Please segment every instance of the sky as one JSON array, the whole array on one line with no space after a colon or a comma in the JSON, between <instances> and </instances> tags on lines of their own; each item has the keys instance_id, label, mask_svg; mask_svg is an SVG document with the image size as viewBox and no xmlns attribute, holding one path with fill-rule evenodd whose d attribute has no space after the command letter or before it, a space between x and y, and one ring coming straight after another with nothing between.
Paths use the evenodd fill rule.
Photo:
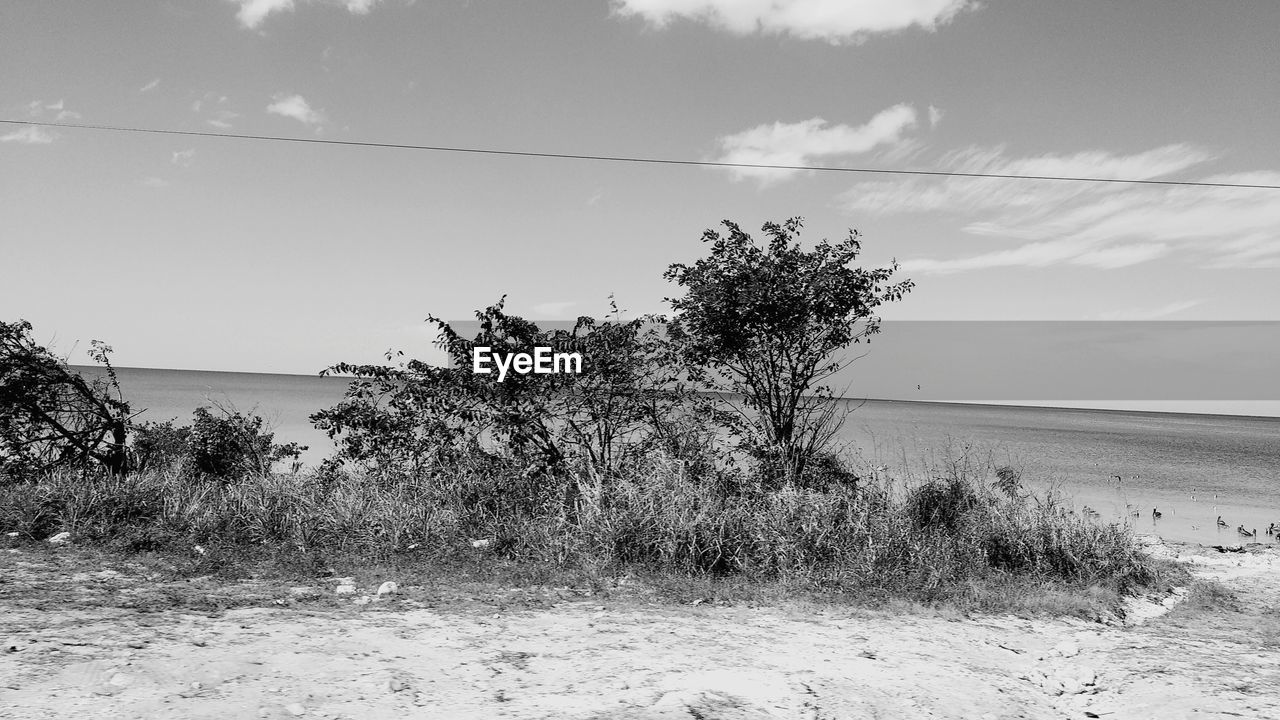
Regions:
<instances>
[{"instance_id":1,"label":"sky","mask_svg":"<svg viewBox=\"0 0 1280 720\"><path fill-rule=\"evenodd\" d=\"M435 358L427 315L464 319L506 294L508 311L542 320L605 314L610 294L631 314L662 312L677 289L661 277L667 265L700 257L702 232L728 218L753 231L765 221L803 216L806 242L861 232L866 266L897 262L918 287L881 314L889 320L1280 320L1280 191L648 165L162 135L0 124L0 319L32 321L38 340L79 360L92 338L107 341L119 366L309 373L338 362L377 362L391 348ZM1269 184L1280 185L1280 82L1273 41L1280 5L1270 0L1076 0L597 0L520 2L404 0L169 0L120 3L8 0L0 10L0 119L540 152L775 164Z\"/></svg>"}]
</instances>

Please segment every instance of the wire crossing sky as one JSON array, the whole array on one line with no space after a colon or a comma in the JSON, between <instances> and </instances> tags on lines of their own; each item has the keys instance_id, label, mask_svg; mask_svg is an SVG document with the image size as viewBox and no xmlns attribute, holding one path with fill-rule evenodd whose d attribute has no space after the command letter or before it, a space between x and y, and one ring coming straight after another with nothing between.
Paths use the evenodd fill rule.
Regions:
<instances>
[{"instance_id":1,"label":"wire crossing sky","mask_svg":"<svg viewBox=\"0 0 1280 720\"><path fill-rule=\"evenodd\" d=\"M257 135L166 129L0 119L0 124L22 125L150 134L315 144L524 157L728 168L774 170L790 170L940 177L957 177L1063 181L1074 182L1138 184L1173 186L1280 190L1280 185L1166 180L988 173L806 165L793 165L704 161L636 157L505 150L486 148L469 148L429 145Z\"/></svg>"},{"instance_id":2,"label":"wire crossing sky","mask_svg":"<svg viewBox=\"0 0 1280 720\"><path fill-rule=\"evenodd\" d=\"M93 3L47 0L5 4L0 42L0 318L31 320L41 340L81 362L92 338L110 343L121 366L312 374L337 362L381 363L388 348L432 362L440 360L426 316L464 320L506 295L508 312L542 322L606 315L611 296L628 315L671 312L664 299L680 294L663 271L705 255L704 232L729 219L758 237L762 223L803 216L802 243L837 242L858 231L864 267L901 266L897 277L917 283L905 300L884 308L884 321L1280 320L1280 146L1276 142L1274 27L1280 27L1280 3L1153 0L991 3L963 0L834 2L809 0L591 0L535 3L386 0L168 0L162 3Z\"/></svg>"}]
</instances>

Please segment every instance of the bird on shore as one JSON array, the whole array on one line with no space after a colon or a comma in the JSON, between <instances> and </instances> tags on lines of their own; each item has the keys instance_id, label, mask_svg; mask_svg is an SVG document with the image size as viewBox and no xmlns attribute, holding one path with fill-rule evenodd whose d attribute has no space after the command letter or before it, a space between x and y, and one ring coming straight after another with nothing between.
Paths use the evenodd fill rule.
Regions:
<instances>
[{"instance_id":1,"label":"bird on shore","mask_svg":"<svg viewBox=\"0 0 1280 720\"><path fill-rule=\"evenodd\" d=\"M1099 512L1089 506L1084 506L1083 511L1086 516L1094 517L1098 517L1100 515Z\"/></svg>"},{"instance_id":2,"label":"bird on shore","mask_svg":"<svg viewBox=\"0 0 1280 720\"><path fill-rule=\"evenodd\" d=\"M1217 525L1220 527L1226 527L1229 525L1221 518L1220 514L1217 518Z\"/></svg>"},{"instance_id":3,"label":"bird on shore","mask_svg":"<svg viewBox=\"0 0 1280 720\"><path fill-rule=\"evenodd\" d=\"M1256 529L1252 533L1245 529L1244 529L1242 525L1237 528L1238 534L1245 537L1255 537L1256 533Z\"/></svg>"},{"instance_id":4,"label":"bird on shore","mask_svg":"<svg viewBox=\"0 0 1280 720\"><path fill-rule=\"evenodd\" d=\"M1273 521L1269 526L1266 532L1267 536L1276 535L1275 527L1275 523Z\"/></svg>"},{"instance_id":5,"label":"bird on shore","mask_svg":"<svg viewBox=\"0 0 1280 720\"><path fill-rule=\"evenodd\" d=\"M1162 513L1157 510L1159 509L1153 508L1153 510L1152 515L1153 519L1158 519L1162 517Z\"/></svg>"}]
</instances>

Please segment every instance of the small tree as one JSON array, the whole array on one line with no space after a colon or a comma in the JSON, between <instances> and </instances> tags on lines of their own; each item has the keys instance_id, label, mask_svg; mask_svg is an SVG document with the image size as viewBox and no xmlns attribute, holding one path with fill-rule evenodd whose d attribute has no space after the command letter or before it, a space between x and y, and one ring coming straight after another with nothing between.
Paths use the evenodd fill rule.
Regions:
<instances>
[{"instance_id":1,"label":"small tree","mask_svg":"<svg viewBox=\"0 0 1280 720\"><path fill-rule=\"evenodd\" d=\"M128 469L127 440L130 415L129 404L123 399L115 372L108 359L112 349L99 341L93 341L90 357L106 369L105 376L90 381L71 369L65 361L33 341L30 322L21 320L16 323L0 323L0 472L19 479L61 467L84 467L96 465L115 475L124 475Z\"/></svg>"},{"instance_id":2,"label":"small tree","mask_svg":"<svg viewBox=\"0 0 1280 720\"><path fill-rule=\"evenodd\" d=\"M664 276L687 290L683 297L667 300L677 314L670 325L671 336L681 347L692 377L705 383L708 389L742 395L746 407L743 415L751 429L745 443L771 479L791 484L800 480L808 462L823 450L838 429L844 415L837 413L831 388L819 384L851 362L836 353L879 332L879 318L872 313L882 303L899 300L914 286L910 280L889 284L899 265L869 270L849 266L862 250L858 233L851 230L848 238L835 246L823 240L811 251L804 250L796 239L803 222L797 216L780 225L769 221L761 228L770 240L763 248L731 221L723 221L727 236L708 228L702 241L711 245L710 254L691 265L672 264Z\"/></svg>"},{"instance_id":3,"label":"small tree","mask_svg":"<svg viewBox=\"0 0 1280 720\"><path fill-rule=\"evenodd\" d=\"M247 415L216 405L217 415L205 406L194 410L194 422L185 436L188 449L187 461L192 469L205 475L226 480L239 479L249 475L266 475L276 462L287 459L297 460L307 448L292 442L281 445L274 443L274 433L263 430L264 421L261 416L251 413Z\"/></svg>"},{"instance_id":4,"label":"small tree","mask_svg":"<svg viewBox=\"0 0 1280 720\"><path fill-rule=\"evenodd\" d=\"M396 367L338 364L327 371L356 376L340 405L311 416L316 425L339 441L341 456L382 470L418 475L459 451L468 452L488 443L526 467L531 475L546 470L582 470L599 481L663 443L670 448L680 446L676 421L705 403L680 384L678 366L658 329L664 321L652 315L623 321L615 305L604 322L581 316L571 330L544 330L533 322L506 313L502 301L476 313L480 332L466 338L445 321L430 317L442 333L438 345L448 354L452 366L440 369L413 359ZM487 346L495 355L529 351L538 346L571 349L584 357L580 374L508 374L504 381L471 371L472 350Z\"/></svg>"},{"instance_id":5,"label":"small tree","mask_svg":"<svg viewBox=\"0 0 1280 720\"><path fill-rule=\"evenodd\" d=\"M187 461L190 455L190 446L191 426L175 426L176 418L162 422L143 422L132 427L131 452L131 467L134 472L143 473L151 469L171 467Z\"/></svg>"}]
</instances>

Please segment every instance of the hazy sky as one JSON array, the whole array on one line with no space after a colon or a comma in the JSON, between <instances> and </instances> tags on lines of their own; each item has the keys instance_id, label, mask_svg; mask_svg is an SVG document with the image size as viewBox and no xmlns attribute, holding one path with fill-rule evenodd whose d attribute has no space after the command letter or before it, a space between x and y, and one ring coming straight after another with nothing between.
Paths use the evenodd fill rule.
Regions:
<instances>
[{"instance_id":1,"label":"hazy sky","mask_svg":"<svg viewBox=\"0 0 1280 720\"><path fill-rule=\"evenodd\" d=\"M0 15L0 118L532 151L713 160L1280 184L1280 60L1275 53L1280 4L1272 0L1019 0L589 0L524 2L403 0L5 0ZM0 319L31 319L39 339L63 351L104 338L124 366L310 373L337 361L377 362L389 347L432 358L424 317L464 318L507 292L511 311L539 319L603 313L610 292L633 313L664 310L666 265L701 255L700 232L729 217L754 230L765 220L803 215L808 241L862 231L868 265L898 259L919 288L884 315L893 319L1280 319L1280 191L722 170L150 135L1 125L0 141Z\"/></svg>"}]
</instances>

